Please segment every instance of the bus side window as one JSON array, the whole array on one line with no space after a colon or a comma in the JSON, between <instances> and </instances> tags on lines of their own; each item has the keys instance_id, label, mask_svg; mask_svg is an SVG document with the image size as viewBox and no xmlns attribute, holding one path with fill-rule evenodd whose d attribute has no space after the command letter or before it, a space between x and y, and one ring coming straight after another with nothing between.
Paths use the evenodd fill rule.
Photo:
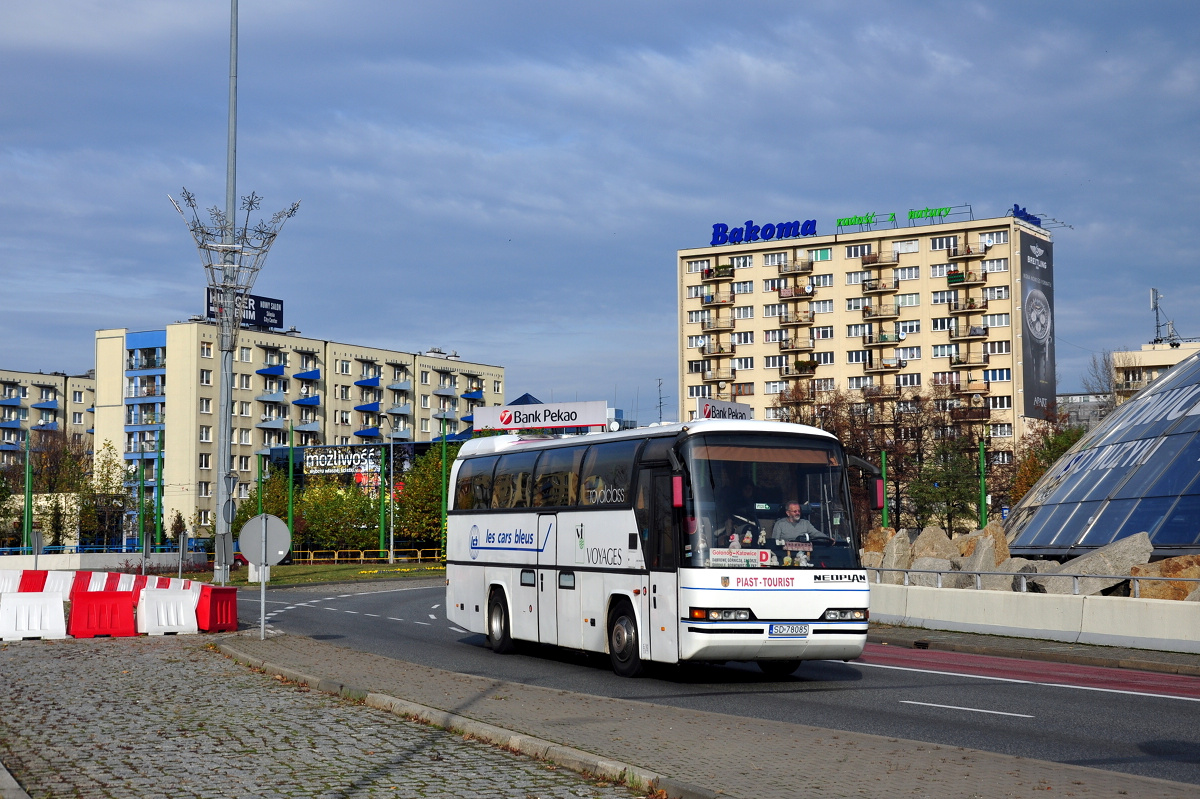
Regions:
<instances>
[{"instance_id":1,"label":"bus side window","mask_svg":"<svg viewBox=\"0 0 1200 799\"><path fill-rule=\"evenodd\" d=\"M577 504L579 483L578 472L586 448L585 446L545 450L539 460L534 474L533 505L539 507L569 507Z\"/></svg>"},{"instance_id":2,"label":"bus side window","mask_svg":"<svg viewBox=\"0 0 1200 799\"><path fill-rule=\"evenodd\" d=\"M454 510L476 510L489 508L492 495L492 472L498 457L473 458L463 461L459 469L455 493Z\"/></svg>"},{"instance_id":3,"label":"bus side window","mask_svg":"<svg viewBox=\"0 0 1200 799\"><path fill-rule=\"evenodd\" d=\"M501 456L497 465L493 481L492 508L512 508L529 507L532 481L532 474L538 455L536 451L510 453Z\"/></svg>"},{"instance_id":4,"label":"bus side window","mask_svg":"<svg viewBox=\"0 0 1200 799\"><path fill-rule=\"evenodd\" d=\"M638 439L591 445L583 461L582 470L580 506L614 505L627 503L633 498L629 495L633 473L635 455L642 442Z\"/></svg>"},{"instance_id":5,"label":"bus side window","mask_svg":"<svg viewBox=\"0 0 1200 799\"><path fill-rule=\"evenodd\" d=\"M673 494L672 477L669 471L656 468L654 476L653 514L654 522L653 536L655 540L652 546L655 552L654 566L672 569L676 567L675 546L676 537L675 532L677 514L672 502Z\"/></svg>"}]
</instances>

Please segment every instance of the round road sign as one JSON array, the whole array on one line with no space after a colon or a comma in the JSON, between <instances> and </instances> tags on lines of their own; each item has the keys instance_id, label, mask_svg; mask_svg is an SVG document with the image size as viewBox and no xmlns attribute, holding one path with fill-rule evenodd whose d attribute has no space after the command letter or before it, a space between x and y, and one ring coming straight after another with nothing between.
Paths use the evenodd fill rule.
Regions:
<instances>
[{"instance_id":1,"label":"round road sign","mask_svg":"<svg viewBox=\"0 0 1200 799\"><path fill-rule=\"evenodd\" d=\"M241 529L238 539L239 549L248 562L256 566L275 565L281 562L291 547L291 535L285 522L275 516L268 514L262 514L249 519ZM262 538L264 531L264 524L266 537L266 564L262 563Z\"/></svg>"}]
</instances>

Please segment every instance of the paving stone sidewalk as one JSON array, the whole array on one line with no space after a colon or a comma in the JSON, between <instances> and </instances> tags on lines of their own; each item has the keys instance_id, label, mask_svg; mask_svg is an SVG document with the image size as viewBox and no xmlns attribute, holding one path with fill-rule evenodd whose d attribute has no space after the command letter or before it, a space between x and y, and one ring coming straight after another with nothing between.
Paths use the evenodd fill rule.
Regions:
<instances>
[{"instance_id":1,"label":"paving stone sidewalk","mask_svg":"<svg viewBox=\"0 0 1200 799\"><path fill-rule=\"evenodd\" d=\"M280 797L473 797L633 799L634 792L438 729L403 720L396 715L252 671L209 648L212 636L170 637L17 642L0 645L0 760L33 799L48 797Z\"/></svg>"},{"instance_id":2,"label":"paving stone sidewalk","mask_svg":"<svg viewBox=\"0 0 1200 799\"><path fill-rule=\"evenodd\" d=\"M227 637L222 645L249 662L275 666L435 708L651 770L678 781L744 799L781 799L802 796L870 797L891 796L970 797L1043 797L1050 795L1089 797L1197 797L1200 787L1101 770L1014 757L962 748L668 707L505 682L436 669L342 648L300 636L278 635L259 642L256 634Z\"/></svg>"}]
</instances>

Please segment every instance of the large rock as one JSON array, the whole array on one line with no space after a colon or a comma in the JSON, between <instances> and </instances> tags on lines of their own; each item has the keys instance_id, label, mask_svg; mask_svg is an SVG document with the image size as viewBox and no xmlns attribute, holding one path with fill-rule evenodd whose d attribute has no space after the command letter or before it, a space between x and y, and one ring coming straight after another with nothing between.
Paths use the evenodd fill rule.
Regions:
<instances>
[{"instance_id":1,"label":"large rock","mask_svg":"<svg viewBox=\"0 0 1200 799\"><path fill-rule=\"evenodd\" d=\"M994 545L990 538L981 536L981 542L975 546L974 550L964 564L962 570L966 572L973 572L994 571L997 564L994 555Z\"/></svg>"},{"instance_id":2,"label":"large rock","mask_svg":"<svg viewBox=\"0 0 1200 799\"><path fill-rule=\"evenodd\" d=\"M912 556L913 560L930 557L935 558L948 559L961 556L958 549L950 540L945 531L937 527L926 527L921 532L912 545Z\"/></svg>"},{"instance_id":3,"label":"large rock","mask_svg":"<svg viewBox=\"0 0 1200 799\"><path fill-rule=\"evenodd\" d=\"M997 520L989 521L982 534L992 539L995 559L997 565L1010 557L1010 553L1008 545L1008 540L1005 535L1003 522Z\"/></svg>"},{"instance_id":4,"label":"large rock","mask_svg":"<svg viewBox=\"0 0 1200 799\"><path fill-rule=\"evenodd\" d=\"M1186 597L1185 601L1200 601L1200 588L1196 588Z\"/></svg>"},{"instance_id":5,"label":"large rock","mask_svg":"<svg viewBox=\"0 0 1200 799\"><path fill-rule=\"evenodd\" d=\"M912 543L908 533L898 532L887 543L883 552L883 557L880 567L887 569L909 569L912 562ZM884 572L881 579L881 583L892 584L903 584L903 574L896 572Z\"/></svg>"},{"instance_id":6,"label":"large rock","mask_svg":"<svg viewBox=\"0 0 1200 799\"><path fill-rule=\"evenodd\" d=\"M1140 565L1133 566L1130 572L1131 576L1144 577L1181 578L1200 578L1200 555L1185 555ZM1185 599L1194 591L1200 587L1199 583L1156 581L1139 582L1139 597L1144 598L1181 600Z\"/></svg>"},{"instance_id":7,"label":"large rock","mask_svg":"<svg viewBox=\"0 0 1200 799\"><path fill-rule=\"evenodd\" d=\"M1066 562L1052 572L1040 574L1038 578L1030 580L1031 586L1036 585L1035 590L1051 594L1073 594L1073 579L1069 577L1056 577L1055 574L1115 575L1101 578L1085 577L1080 579L1079 594L1092 595L1123 582L1134 566L1147 562L1153 549L1148 533L1142 532L1114 542L1082 556Z\"/></svg>"},{"instance_id":8,"label":"large rock","mask_svg":"<svg viewBox=\"0 0 1200 799\"><path fill-rule=\"evenodd\" d=\"M951 581L946 578L952 577L950 573L953 569L950 559L929 557L923 557L912 560L911 569L924 569L948 572L942 576L942 587L948 587ZM938 575L930 573L915 573L910 575L910 585L932 587L938 587Z\"/></svg>"},{"instance_id":9,"label":"large rock","mask_svg":"<svg viewBox=\"0 0 1200 799\"><path fill-rule=\"evenodd\" d=\"M861 560L863 568L872 568L881 567L883 560L883 552L864 551L861 556Z\"/></svg>"},{"instance_id":10,"label":"large rock","mask_svg":"<svg viewBox=\"0 0 1200 799\"><path fill-rule=\"evenodd\" d=\"M1035 563L1023 558L1016 558L1010 557L995 566L994 571L1007 573L999 575L988 575L982 577L982 588L986 590L995 590L1020 592L1020 578L1012 575L1023 574L1037 574L1037 569Z\"/></svg>"},{"instance_id":11,"label":"large rock","mask_svg":"<svg viewBox=\"0 0 1200 799\"><path fill-rule=\"evenodd\" d=\"M969 557L974 551L982 536L982 532L975 532L968 535L960 536L955 537L952 541L958 550L960 557Z\"/></svg>"},{"instance_id":12,"label":"large rock","mask_svg":"<svg viewBox=\"0 0 1200 799\"><path fill-rule=\"evenodd\" d=\"M873 527L867 533L862 542L864 551L882 553L887 543L895 534L895 529L891 528Z\"/></svg>"}]
</instances>

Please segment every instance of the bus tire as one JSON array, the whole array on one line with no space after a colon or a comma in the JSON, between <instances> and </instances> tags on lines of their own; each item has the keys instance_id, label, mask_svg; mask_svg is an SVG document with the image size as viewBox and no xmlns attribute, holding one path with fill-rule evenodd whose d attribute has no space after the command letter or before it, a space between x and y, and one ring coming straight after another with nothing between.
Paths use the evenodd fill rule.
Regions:
<instances>
[{"instance_id":1,"label":"bus tire","mask_svg":"<svg viewBox=\"0 0 1200 799\"><path fill-rule=\"evenodd\" d=\"M760 670L765 674L771 677L780 678L786 677L791 675L801 666L801 661L797 660L758 660L757 664Z\"/></svg>"},{"instance_id":2,"label":"bus tire","mask_svg":"<svg viewBox=\"0 0 1200 799\"><path fill-rule=\"evenodd\" d=\"M622 599L616 602L610 611L608 623L608 646L612 668L619 677L636 677L642 672L643 666L640 656L640 644L636 620L632 607L627 600Z\"/></svg>"},{"instance_id":3,"label":"bus tire","mask_svg":"<svg viewBox=\"0 0 1200 799\"><path fill-rule=\"evenodd\" d=\"M500 654L509 654L515 649L515 644L511 636L511 626L504 592L500 589L494 589L489 596L487 623L487 640L489 645L494 652Z\"/></svg>"}]
</instances>

